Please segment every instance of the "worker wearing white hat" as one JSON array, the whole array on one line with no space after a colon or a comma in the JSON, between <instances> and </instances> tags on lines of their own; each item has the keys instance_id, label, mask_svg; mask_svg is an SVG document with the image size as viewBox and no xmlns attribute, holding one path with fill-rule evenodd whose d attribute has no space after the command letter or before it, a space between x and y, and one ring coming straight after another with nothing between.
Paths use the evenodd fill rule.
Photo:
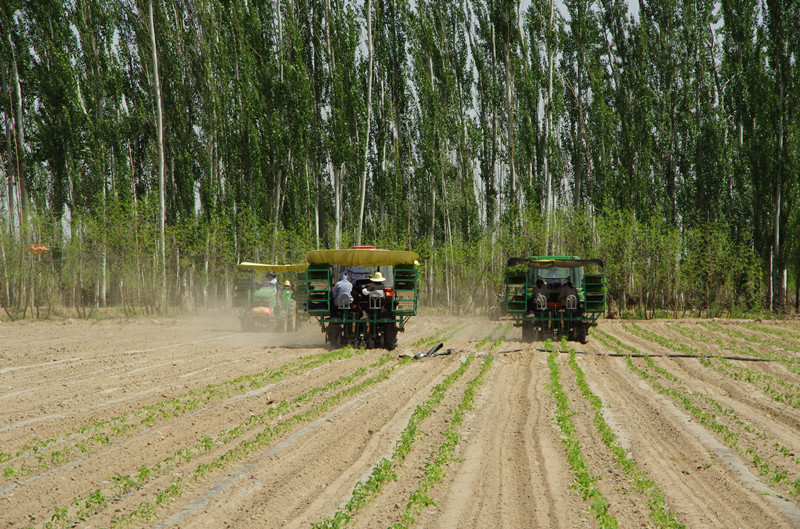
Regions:
<instances>
[{"instance_id":1,"label":"worker wearing white hat","mask_svg":"<svg viewBox=\"0 0 800 529\"><path fill-rule=\"evenodd\" d=\"M370 282L362 288L362 293L364 301L368 301L370 297L379 297L385 299L385 278L379 270L369 276ZM368 315L363 304L362 307L362 319L367 319Z\"/></svg>"}]
</instances>

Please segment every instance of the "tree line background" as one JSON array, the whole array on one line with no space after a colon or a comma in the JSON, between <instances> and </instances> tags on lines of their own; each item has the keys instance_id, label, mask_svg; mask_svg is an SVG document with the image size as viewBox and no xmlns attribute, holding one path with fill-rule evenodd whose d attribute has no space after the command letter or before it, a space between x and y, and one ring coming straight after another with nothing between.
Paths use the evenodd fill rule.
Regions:
<instances>
[{"instance_id":1,"label":"tree line background","mask_svg":"<svg viewBox=\"0 0 800 529\"><path fill-rule=\"evenodd\" d=\"M309 249L364 244L417 251L422 259L424 301L457 312L487 309L500 287L506 258L519 255L566 254L604 258L612 309L644 315L692 310L732 314L797 305L800 286L800 0L640 0L636 18L623 0L288 0L257 2L202 0L5 0L0 7L0 256L0 303L11 317L57 310L87 315L106 305L135 313L217 306L227 301L236 262L299 262ZM29 245L46 245L50 250L37 255Z\"/></svg>"}]
</instances>

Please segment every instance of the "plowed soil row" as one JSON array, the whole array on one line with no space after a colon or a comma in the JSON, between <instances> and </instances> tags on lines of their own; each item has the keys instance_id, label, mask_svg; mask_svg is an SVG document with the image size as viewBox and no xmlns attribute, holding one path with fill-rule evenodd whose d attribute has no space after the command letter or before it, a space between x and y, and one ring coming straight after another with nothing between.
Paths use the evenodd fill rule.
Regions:
<instances>
[{"instance_id":1,"label":"plowed soil row","mask_svg":"<svg viewBox=\"0 0 800 529\"><path fill-rule=\"evenodd\" d=\"M350 527L388 527L399 522L450 429L459 435L454 455L430 493L433 503L418 511L414 527L461 528L466 527L553 528L599 527L590 503L578 491L556 416L545 343L521 343L520 330L479 318L416 317L411 320L395 352L331 350L313 322L294 333L242 333L234 316L125 321L0 323L0 528L85 527L234 528L313 527L345 508L358 482L365 483L382 458L391 458L418 406L430 398L438 384L473 359L420 424L407 457L393 466L394 476L356 512ZM800 527L800 412L790 395L800 395L800 373L793 363L800 349L800 324L681 320L632 323L606 320L586 345L569 343L592 391L602 402L602 414L617 442L660 494L677 523L689 527ZM642 492L604 443L595 420L596 410L582 393L565 350L555 359L584 462L620 527L659 527ZM453 423L454 414L487 356L492 362L463 421ZM418 360L407 359L438 334L454 354ZM788 397L776 399L775 386Z\"/></svg>"}]
</instances>

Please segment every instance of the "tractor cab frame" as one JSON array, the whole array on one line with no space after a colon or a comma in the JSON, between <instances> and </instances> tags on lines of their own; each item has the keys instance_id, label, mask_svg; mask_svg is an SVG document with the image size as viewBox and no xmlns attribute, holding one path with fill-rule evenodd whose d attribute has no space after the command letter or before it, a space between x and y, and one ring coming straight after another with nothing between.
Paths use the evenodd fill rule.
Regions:
<instances>
[{"instance_id":1,"label":"tractor cab frame","mask_svg":"<svg viewBox=\"0 0 800 529\"><path fill-rule=\"evenodd\" d=\"M307 267L304 284L307 298L304 306L309 315L317 319L327 342L334 346L349 345L356 347L394 349L397 345L397 332L404 332L406 322L417 313L418 297L418 256L415 252L382 250L372 247L359 247L352 249L311 251L306 255ZM342 272L347 272L352 285L352 301L346 296L333 300L333 288ZM382 291L364 294L363 290L377 271L385 278Z\"/></svg>"},{"instance_id":2,"label":"tractor cab frame","mask_svg":"<svg viewBox=\"0 0 800 529\"><path fill-rule=\"evenodd\" d=\"M570 340L586 343L590 328L597 325L598 318L605 313L605 275L584 273L586 267L603 267L601 259L582 259L576 256L537 256L532 257L508 259L505 276L504 307L505 313L513 319L515 327L522 327L522 341L527 342L565 336ZM541 285L536 284L541 278Z\"/></svg>"}]
</instances>

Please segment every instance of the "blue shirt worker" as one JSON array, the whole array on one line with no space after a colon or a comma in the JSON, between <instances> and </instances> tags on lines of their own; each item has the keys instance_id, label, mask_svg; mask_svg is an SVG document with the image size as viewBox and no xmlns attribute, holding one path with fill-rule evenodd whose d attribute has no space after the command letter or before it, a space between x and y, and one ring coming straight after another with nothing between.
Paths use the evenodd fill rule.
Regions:
<instances>
[{"instance_id":1,"label":"blue shirt worker","mask_svg":"<svg viewBox=\"0 0 800 529\"><path fill-rule=\"evenodd\" d=\"M343 272L340 276L339 281L334 285L332 293L334 306L338 308L344 303L339 298L344 294L347 298L341 298L347 300L346 305L348 306L353 303L352 290L353 286L349 281L347 273Z\"/></svg>"}]
</instances>

